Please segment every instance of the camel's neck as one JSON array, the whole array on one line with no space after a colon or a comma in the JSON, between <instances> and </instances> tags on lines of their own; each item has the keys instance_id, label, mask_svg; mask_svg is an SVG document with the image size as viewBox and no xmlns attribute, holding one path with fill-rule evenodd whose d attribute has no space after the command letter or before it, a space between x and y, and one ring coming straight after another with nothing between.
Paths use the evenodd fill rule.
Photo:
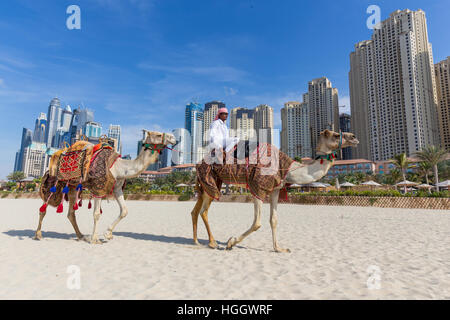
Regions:
<instances>
[{"instance_id":1,"label":"camel's neck","mask_svg":"<svg viewBox=\"0 0 450 320\"><path fill-rule=\"evenodd\" d=\"M111 171L116 178L132 178L137 176L141 173L146 170L148 166L156 162L158 158L159 154L157 151L153 151L149 149L143 149L140 153L136 159L130 160L118 159L118 160L111 169Z\"/></svg>"},{"instance_id":2,"label":"camel's neck","mask_svg":"<svg viewBox=\"0 0 450 320\"><path fill-rule=\"evenodd\" d=\"M316 160L310 164L306 165L295 162L292 165L286 177L286 183L297 184L305 184L313 182L319 180L326 175L328 171L333 165L335 161L319 160Z\"/></svg>"}]
</instances>

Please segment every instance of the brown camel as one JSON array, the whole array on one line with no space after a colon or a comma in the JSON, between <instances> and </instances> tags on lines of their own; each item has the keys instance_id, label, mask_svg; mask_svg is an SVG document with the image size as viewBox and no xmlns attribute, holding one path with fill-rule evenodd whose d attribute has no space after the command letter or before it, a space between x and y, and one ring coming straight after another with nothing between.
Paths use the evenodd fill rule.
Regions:
<instances>
[{"instance_id":1,"label":"brown camel","mask_svg":"<svg viewBox=\"0 0 450 320\"><path fill-rule=\"evenodd\" d=\"M338 133L328 130L324 130L320 135L316 152L318 156L315 161L310 164L306 165L295 162L282 152L279 152L280 163L283 161L289 165L284 168L285 172L279 172L283 169L278 170L277 178L270 182L272 187L263 191L261 194L269 197L270 203L270 223L272 231L273 247L276 252L290 252L290 250L282 248L278 245L276 236L277 220L277 207L280 190L287 184L307 184L318 180L324 177L333 164L336 156L335 150L347 147L356 146L359 142L353 133ZM208 222L208 210L216 195L208 193L212 188L206 181L205 175L209 175L210 180L214 180L212 184L216 184L219 191L222 182L237 184L242 187L251 188L254 204L254 219L252 225L248 230L238 237L232 237L228 240L227 249L231 249L249 235L261 227L260 216L261 218L261 209L264 198L254 192L266 177L261 176L262 172L257 170L250 174L243 172L243 170L235 169L240 166L235 164L217 165L206 165L204 163L197 165L197 187L199 194L197 202L191 213L193 226L193 240L195 244L199 244L197 237L197 227L198 217L200 213L207 231L209 239L209 247L217 249L217 245ZM231 171L235 173L234 176L230 175L230 171L222 170L225 166L229 166ZM206 172L203 168L207 168Z\"/></svg>"}]
</instances>

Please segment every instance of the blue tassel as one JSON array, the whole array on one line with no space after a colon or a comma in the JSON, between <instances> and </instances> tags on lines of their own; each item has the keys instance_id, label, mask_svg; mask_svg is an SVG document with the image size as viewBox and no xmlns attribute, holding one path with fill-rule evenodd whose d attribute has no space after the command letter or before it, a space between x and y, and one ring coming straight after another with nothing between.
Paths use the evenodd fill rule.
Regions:
<instances>
[{"instance_id":1,"label":"blue tassel","mask_svg":"<svg viewBox=\"0 0 450 320\"><path fill-rule=\"evenodd\" d=\"M50 188L50 192L55 193L57 189L56 190L56 186L54 186Z\"/></svg>"},{"instance_id":2,"label":"blue tassel","mask_svg":"<svg viewBox=\"0 0 450 320\"><path fill-rule=\"evenodd\" d=\"M69 187L67 186L66 185L63 189L62 193L65 194L67 194L69 191Z\"/></svg>"},{"instance_id":3,"label":"blue tassel","mask_svg":"<svg viewBox=\"0 0 450 320\"><path fill-rule=\"evenodd\" d=\"M82 184L81 183L77 185L76 190L77 191L82 191Z\"/></svg>"}]
</instances>

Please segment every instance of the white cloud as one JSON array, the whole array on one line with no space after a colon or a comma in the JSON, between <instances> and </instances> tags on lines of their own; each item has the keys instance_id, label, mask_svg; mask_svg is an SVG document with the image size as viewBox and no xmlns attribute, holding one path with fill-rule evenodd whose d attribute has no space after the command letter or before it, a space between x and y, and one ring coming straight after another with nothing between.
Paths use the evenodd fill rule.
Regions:
<instances>
[{"instance_id":1,"label":"white cloud","mask_svg":"<svg viewBox=\"0 0 450 320\"><path fill-rule=\"evenodd\" d=\"M4 79L1 79L0 77L0 86L4 86Z\"/></svg>"},{"instance_id":2,"label":"white cloud","mask_svg":"<svg viewBox=\"0 0 450 320\"><path fill-rule=\"evenodd\" d=\"M225 94L228 95L232 96L237 94L238 92L238 90L230 87L224 87Z\"/></svg>"}]
</instances>

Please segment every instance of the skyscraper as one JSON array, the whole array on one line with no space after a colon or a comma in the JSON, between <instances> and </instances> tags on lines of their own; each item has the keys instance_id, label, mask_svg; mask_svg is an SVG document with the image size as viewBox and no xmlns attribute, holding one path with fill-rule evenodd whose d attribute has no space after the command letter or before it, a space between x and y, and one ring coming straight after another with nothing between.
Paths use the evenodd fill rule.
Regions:
<instances>
[{"instance_id":1,"label":"skyscraper","mask_svg":"<svg viewBox=\"0 0 450 320\"><path fill-rule=\"evenodd\" d=\"M32 131L26 128L23 128L22 135L21 144L17 157L17 161L15 162L15 166L14 171L23 171L24 151L32 142Z\"/></svg>"},{"instance_id":2,"label":"skyscraper","mask_svg":"<svg viewBox=\"0 0 450 320\"><path fill-rule=\"evenodd\" d=\"M353 154L356 159L372 159L370 151L371 151L369 140L370 133L369 126L369 103L374 103L374 96L370 96L369 88L375 85L372 75L374 68L372 56L373 56L373 47L370 41L363 41L355 45L355 51L350 54L350 63L351 69L349 73L350 102L351 106L351 123L352 131L356 136L360 143L353 149Z\"/></svg>"},{"instance_id":3,"label":"skyscraper","mask_svg":"<svg viewBox=\"0 0 450 320\"><path fill-rule=\"evenodd\" d=\"M34 132L33 133L33 138L32 140L36 142L43 143L45 142L46 129L47 125L47 117L45 113L40 113L39 117L36 119Z\"/></svg>"},{"instance_id":4,"label":"skyscraper","mask_svg":"<svg viewBox=\"0 0 450 320\"><path fill-rule=\"evenodd\" d=\"M310 124L310 111L306 102L301 103L294 101L285 103L281 111L282 128L281 135L281 151L282 151L292 158L299 157L312 157Z\"/></svg>"},{"instance_id":5,"label":"skyscraper","mask_svg":"<svg viewBox=\"0 0 450 320\"><path fill-rule=\"evenodd\" d=\"M257 135L256 135L254 122L255 116L255 110L239 107L232 109L230 113L231 119L230 131L230 135L234 137L238 137L240 140L244 140L257 139Z\"/></svg>"},{"instance_id":6,"label":"skyscraper","mask_svg":"<svg viewBox=\"0 0 450 320\"><path fill-rule=\"evenodd\" d=\"M185 112L185 129L190 132L191 140L191 159L192 163L196 163L200 161L203 157L203 142L202 144L203 136L203 129L204 113L201 105L197 103L192 102L186 105Z\"/></svg>"},{"instance_id":7,"label":"skyscraper","mask_svg":"<svg viewBox=\"0 0 450 320\"><path fill-rule=\"evenodd\" d=\"M315 154L320 133L321 132L326 129L337 131L339 131L339 115L338 92L337 88L333 88L331 82L325 77L311 80L308 84L308 93L304 95L304 100L308 105L310 116L311 140L311 146L314 157Z\"/></svg>"},{"instance_id":8,"label":"skyscraper","mask_svg":"<svg viewBox=\"0 0 450 320\"><path fill-rule=\"evenodd\" d=\"M60 100L57 98L53 98L50 103L48 108L47 121L47 128L45 138L45 142L48 147L52 147L55 146L55 138L57 129L60 127L61 121L61 116L62 112Z\"/></svg>"},{"instance_id":9,"label":"skyscraper","mask_svg":"<svg viewBox=\"0 0 450 320\"><path fill-rule=\"evenodd\" d=\"M89 121L85 123L83 132L85 135L85 136L89 138L90 137L96 138L101 136L102 132L102 128L100 124L96 122L92 121Z\"/></svg>"},{"instance_id":10,"label":"skyscraper","mask_svg":"<svg viewBox=\"0 0 450 320\"><path fill-rule=\"evenodd\" d=\"M117 152L122 153L121 134L121 129L120 125L114 125L110 124L108 131L108 137L113 138L117 140L117 144L118 148Z\"/></svg>"},{"instance_id":11,"label":"skyscraper","mask_svg":"<svg viewBox=\"0 0 450 320\"><path fill-rule=\"evenodd\" d=\"M349 114L343 113L341 114L340 115L340 130L343 132L351 132L351 117ZM342 160L348 160L352 159L352 147L342 148Z\"/></svg>"},{"instance_id":12,"label":"skyscraper","mask_svg":"<svg viewBox=\"0 0 450 320\"><path fill-rule=\"evenodd\" d=\"M261 104L255 108L254 123L254 127L258 136L258 140L264 140L262 141L273 144L273 108L265 104Z\"/></svg>"},{"instance_id":13,"label":"skyscraper","mask_svg":"<svg viewBox=\"0 0 450 320\"><path fill-rule=\"evenodd\" d=\"M203 145L206 146L209 144L209 137L208 132L210 128L211 123L214 121L216 114L217 116L218 109L226 107L224 103L219 101L214 101L206 103L205 104L203 116Z\"/></svg>"},{"instance_id":14,"label":"skyscraper","mask_svg":"<svg viewBox=\"0 0 450 320\"><path fill-rule=\"evenodd\" d=\"M447 57L447 59L440 62L435 65L435 71L437 88L438 104L438 115L440 132L441 146L450 153L450 57Z\"/></svg>"},{"instance_id":15,"label":"skyscraper","mask_svg":"<svg viewBox=\"0 0 450 320\"><path fill-rule=\"evenodd\" d=\"M351 55L350 86L352 122L352 128L360 141L360 146L357 150L357 157L367 154L372 161L392 159L396 154L405 153L409 156L429 145L439 145L439 127L437 117L437 97L431 45L428 40L427 28L425 14L422 10L412 11L407 9L402 11L398 10L392 13L389 18L381 22L380 29L375 29L371 40L361 42L355 46L355 51ZM366 137L361 133L365 130L369 133ZM363 121L363 117L367 117L367 121ZM368 146L368 150L364 150L364 146Z\"/></svg>"}]
</instances>

